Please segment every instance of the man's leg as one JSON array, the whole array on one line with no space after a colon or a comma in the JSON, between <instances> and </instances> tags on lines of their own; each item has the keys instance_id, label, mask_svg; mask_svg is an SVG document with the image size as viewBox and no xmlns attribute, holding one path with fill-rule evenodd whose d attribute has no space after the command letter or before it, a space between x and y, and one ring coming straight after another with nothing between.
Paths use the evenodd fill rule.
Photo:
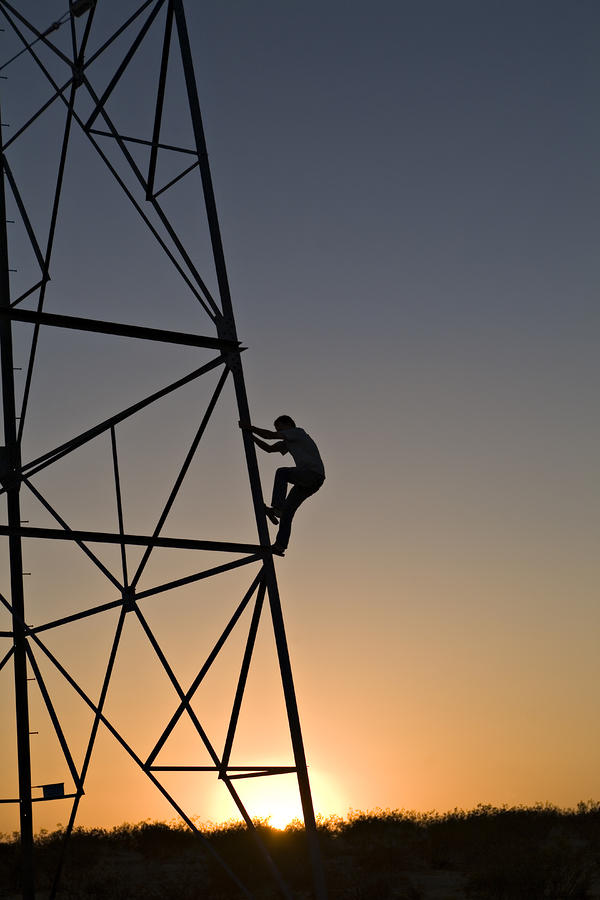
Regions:
<instances>
[{"instance_id":1,"label":"man's leg","mask_svg":"<svg viewBox=\"0 0 600 900\"><path fill-rule=\"evenodd\" d=\"M290 491L283 505L279 527L274 546L281 550L285 550L288 545L293 517L299 507L308 497L317 492L322 485L324 480L320 475L310 472L305 472L293 468L294 485Z\"/></svg>"},{"instance_id":2,"label":"man's leg","mask_svg":"<svg viewBox=\"0 0 600 900\"><path fill-rule=\"evenodd\" d=\"M275 541L275 545L278 549L283 550L287 548L291 531L292 520L301 503L311 495L312 491L298 485L294 485L288 495L282 509L278 532Z\"/></svg>"},{"instance_id":3,"label":"man's leg","mask_svg":"<svg viewBox=\"0 0 600 900\"><path fill-rule=\"evenodd\" d=\"M296 467L281 467L276 470L274 481L271 504L272 508L280 512L282 511L286 498L288 483L292 482L294 475L297 471Z\"/></svg>"}]
</instances>

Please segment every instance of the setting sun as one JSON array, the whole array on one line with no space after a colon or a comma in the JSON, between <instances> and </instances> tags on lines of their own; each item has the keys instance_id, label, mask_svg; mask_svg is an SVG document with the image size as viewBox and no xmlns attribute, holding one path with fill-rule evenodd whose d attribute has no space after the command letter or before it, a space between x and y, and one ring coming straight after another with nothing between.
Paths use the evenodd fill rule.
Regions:
<instances>
[{"instance_id":1,"label":"setting sun","mask_svg":"<svg viewBox=\"0 0 600 900\"><path fill-rule=\"evenodd\" d=\"M243 801L253 819L267 822L271 827L282 830L292 821L297 818L302 819L302 811L297 784L294 775L281 775L249 779L240 792ZM220 817L222 821L240 818L231 800L223 794L221 798L221 805Z\"/></svg>"},{"instance_id":2,"label":"setting sun","mask_svg":"<svg viewBox=\"0 0 600 900\"><path fill-rule=\"evenodd\" d=\"M291 808L282 805L281 809L277 810L268 816L268 824L273 828L279 830L284 830L290 823L299 818L299 814L291 812Z\"/></svg>"},{"instance_id":3,"label":"setting sun","mask_svg":"<svg viewBox=\"0 0 600 900\"><path fill-rule=\"evenodd\" d=\"M283 830L296 819L303 820L302 809L295 774L289 774L245 780L243 787L241 781L237 784L242 799L253 819L267 822L272 828ZM333 779L322 772L310 770L311 784L316 814L326 816L334 814L344 807L343 799ZM216 817L220 822L239 820L239 815L228 795L222 792L219 796L219 809Z\"/></svg>"}]
</instances>

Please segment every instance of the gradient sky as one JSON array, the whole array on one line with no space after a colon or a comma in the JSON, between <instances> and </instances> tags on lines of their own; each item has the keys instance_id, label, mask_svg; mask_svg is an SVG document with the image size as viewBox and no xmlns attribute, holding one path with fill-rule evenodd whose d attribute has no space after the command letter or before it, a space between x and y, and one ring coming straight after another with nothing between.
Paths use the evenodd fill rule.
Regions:
<instances>
[{"instance_id":1,"label":"gradient sky","mask_svg":"<svg viewBox=\"0 0 600 900\"><path fill-rule=\"evenodd\" d=\"M565 806L600 796L597 766L598 616L599 455L598 168L598 3L431 0L420 2L228 2L188 4L188 16L225 249L253 419L267 428L277 413L288 412L316 438L326 464L326 486L298 513L287 557L277 563L316 809L325 814L382 806L422 810L546 801ZM45 310L211 333L197 305L166 267L81 136L75 136ZM23 456L28 459L195 367L195 350L132 346L125 341L57 332L42 338ZM126 523L130 532L149 532L193 434L214 377L120 431ZM164 533L252 541L255 535L231 386L194 474ZM246 569L213 588L186 588L171 600L144 607L170 651L178 654L183 681L192 679L222 617L221 605L240 598L253 576ZM101 735L78 821L91 826L171 816L170 809L106 734ZM29 621L36 623L115 596L76 550L26 546ZM75 455L36 482L76 528L115 529L108 440ZM151 681L151 654L132 625L109 698L109 712L146 746L174 702L164 683ZM264 629L243 727L245 752L276 764L288 753L269 630ZM43 235L63 112L56 107L8 157ZM114 620L71 626L52 640L91 692L98 690ZM158 45L150 43L110 108L125 133L147 133L145 88ZM24 58L3 73L2 118L14 129L48 92ZM207 260L199 181L194 172L165 200L201 265ZM31 686L34 783L68 780L35 686ZM173 787L202 820L226 820L235 809L213 785L173 775ZM259 779L246 793L252 814L291 817L298 811L292 785L281 779ZM200 710L214 729L239 661L233 646ZM27 244L17 227L9 233L14 297L33 281ZM149 584L197 570L183 550L156 555ZM57 703L76 741L90 721L57 680ZM42 28L60 16L66 3L26 0L18 7ZM66 801L36 804L36 827L51 827L69 816ZM138 4L98 0L98 21L108 28ZM2 796L14 795L14 745L2 740ZM169 97L172 134L189 139L175 78ZM2 719L13 728L9 667L0 672ZM29 330L18 326L16 365L26 365ZM17 827L15 808L0 805L0 831ZM195 737L182 731L177 747L196 759ZM276 464L267 456L260 460L266 494ZM32 522L49 523L28 499L23 504ZM7 29L3 59L17 48Z\"/></svg>"}]
</instances>

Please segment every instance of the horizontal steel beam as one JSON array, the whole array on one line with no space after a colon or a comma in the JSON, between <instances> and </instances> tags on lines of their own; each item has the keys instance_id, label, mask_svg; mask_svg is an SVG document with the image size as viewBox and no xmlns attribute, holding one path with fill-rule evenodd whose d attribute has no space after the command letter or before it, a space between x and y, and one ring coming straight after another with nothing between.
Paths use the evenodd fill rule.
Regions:
<instances>
[{"instance_id":1,"label":"horizontal steel beam","mask_svg":"<svg viewBox=\"0 0 600 900\"><path fill-rule=\"evenodd\" d=\"M75 792L70 794L65 794L58 797L45 797L31 798L31 802L41 802L53 800L60 800L74 798L78 796ZM17 798L10 798L8 799L0 799L0 803L6 803L19 804L21 799Z\"/></svg>"},{"instance_id":2,"label":"horizontal steel beam","mask_svg":"<svg viewBox=\"0 0 600 900\"><path fill-rule=\"evenodd\" d=\"M178 549L211 550L236 553L256 554L261 555L271 552L270 548L264 548L258 545L251 544L178 538L159 537L86 531L81 531L33 527L11 528L7 525L0 525L0 535L17 535L23 538L33 538L72 541L85 541L93 543L102 543L136 545Z\"/></svg>"},{"instance_id":3,"label":"horizontal steel beam","mask_svg":"<svg viewBox=\"0 0 600 900\"><path fill-rule=\"evenodd\" d=\"M296 771L296 767L290 766L247 766L226 766L224 771L228 773L231 772L247 772L252 775L257 774L287 774ZM181 772L199 771L214 772L221 772L220 768L216 766L179 766L153 765L148 767L148 771Z\"/></svg>"},{"instance_id":4,"label":"horizontal steel beam","mask_svg":"<svg viewBox=\"0 0 600 900\"><path fill-rule=\"evenodd\" d=\"M232 351L240 348L240 341L224 340L216 337L196 335L188 333L104 321L72 316L61 315L27 310L12 307L0 309L0 315L7 316L14 321L18 321L33 324L100 333L198 347L227 350Z\"/></svg>"}]
</instances>

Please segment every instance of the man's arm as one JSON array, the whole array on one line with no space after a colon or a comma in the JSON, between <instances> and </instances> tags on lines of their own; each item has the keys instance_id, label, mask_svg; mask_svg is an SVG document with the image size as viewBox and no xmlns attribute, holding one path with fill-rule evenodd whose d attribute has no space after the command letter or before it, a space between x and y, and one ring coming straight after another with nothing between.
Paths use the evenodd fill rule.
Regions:
<instances>
[{"instance_id":1,"label":"man's arm","mask_svg":"<svg viewBox=\"0 0 600 900\"><path fill-rule=\"evenodd\" d=\"M263 437L269 438L269 440L273 441L281 437L278 431L270 431L266 428L257 428L256 425L243 425L240 421L239 425L242 431L249 431L253 434L257 434Z\"/></svg>"},{"instance_id":2,"label":"man's arm","mask_svg":"<svg viewBox=\"0 0 600 900\"><path fill-rule=\"evenodd\" d=\"M252 424L245 425L239 422L239 427L244 431L251 433L253 441L262 449L267 452L279 452L283 454L287 453L287 446L284 440L280 440L275 444L267 444L256 436L258 434L271 440L280 438L280 433L270 431L266 429L262 429L251 425Z\"/></svg>"},{"instance_id":3,"label":"man's arm","mask_svg":"<svg viewBox=\"0 0 600 900\"><path fill-rule=\"evenodd\" d=\"M239 426L242 430L251 432L252 433L268 439L279 439L280 435L278 432L272 431L254 426L250 424L246 425L240 422Z\"/></svg>"},{"instance_id":4,"label":"man's arm","mask_svg":"<svg viewBox=\"0 0 600 900\"><path fill-rule=\"evenodd\" d=\"M252 437L255 444L265 451L270 453L273 452L280 452L284 455L287 451L285 441L280 441L274 444L268 444L263 441L259 438L254 435Z\"/></svg>"}]
</instances>

